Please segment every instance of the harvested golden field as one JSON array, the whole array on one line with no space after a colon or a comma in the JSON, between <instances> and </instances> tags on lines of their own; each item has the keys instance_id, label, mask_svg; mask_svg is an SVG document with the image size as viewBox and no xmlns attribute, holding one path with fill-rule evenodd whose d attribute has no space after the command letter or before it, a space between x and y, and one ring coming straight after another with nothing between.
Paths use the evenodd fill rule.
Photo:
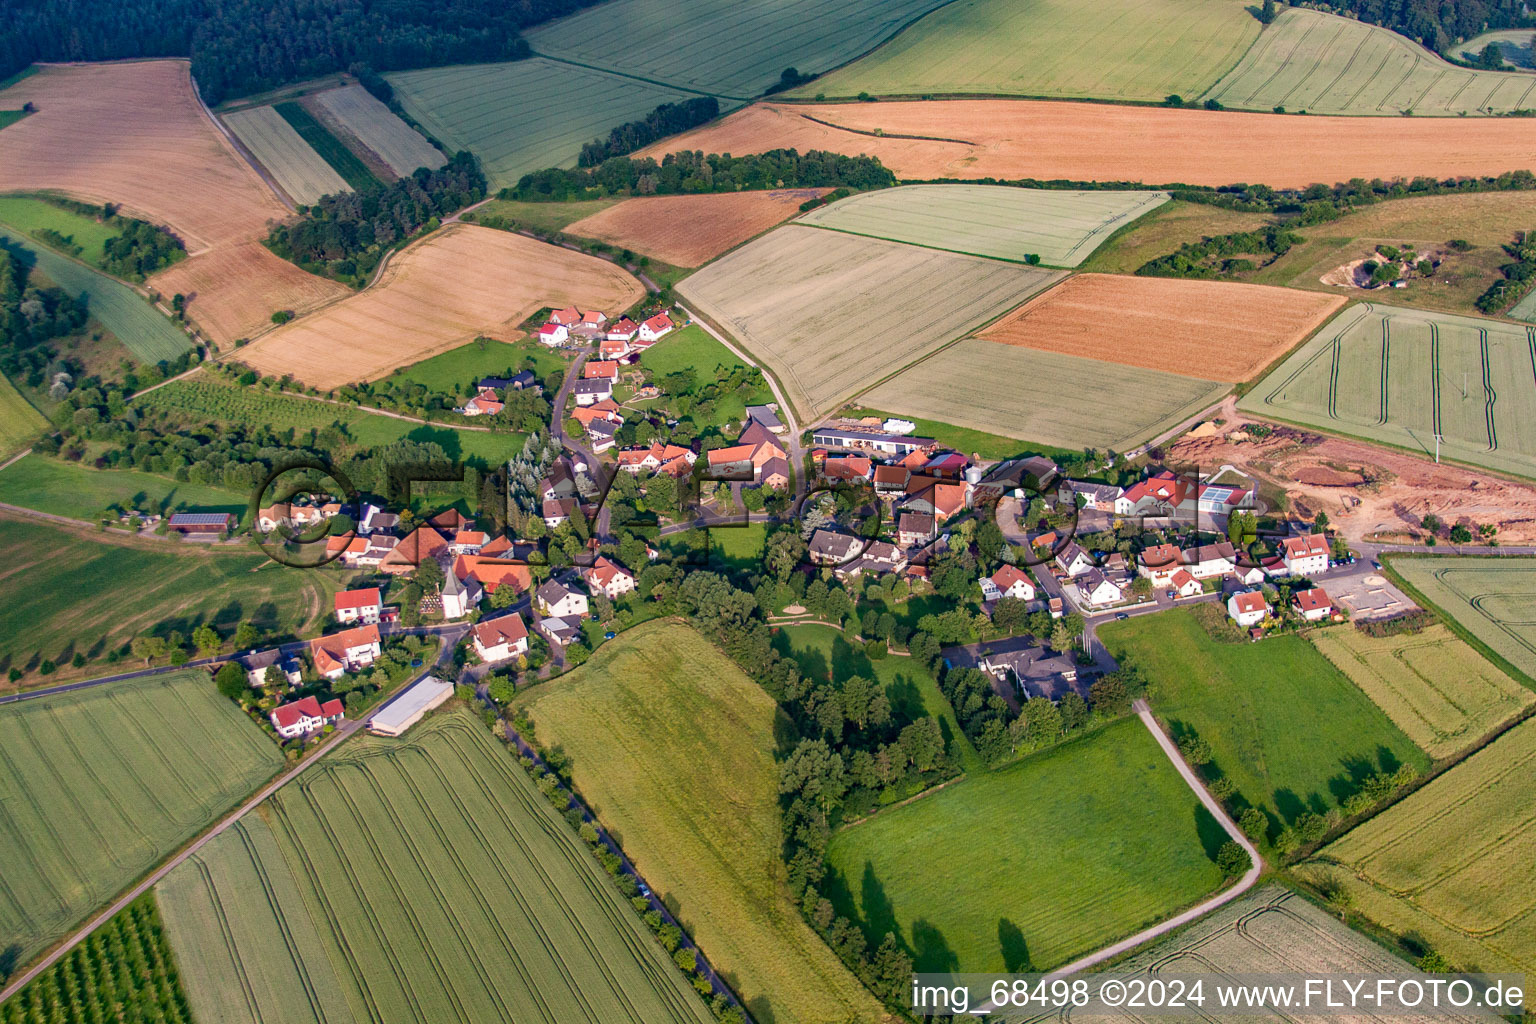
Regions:
<instances>
[{"instance_id":1,"label":"harvested golden field","mask_svg":"<svg viewBox=\"0 0 1536 1024\"><path fill-rule=\"evenodd\" d=\"M744 154L784 147L876 156L902 179L998 177L1140 182L1152 185L1179 183L1215 186L1243 182L1292 187L1364 178L1493 174L1533 166L1529 127L1519 119L1483 118L1450 119L1300 116L1025 100L946 100L829 104L755 104L716 123L655 144L639 154L654 156L687 149Z\"/></svg>"},{"instance_id":2,"label":"harvested golden field","mask_svg":"<svg viewBox=\"0 0 1536 1024\"><path fill-rule=\"evenodd\" d=\"M988 341L1232 383L1252 377L1308 335L1346 301L1340 296L1300 292L1295 290L1223 282L1093 274L1079 274L1031 300L980 334Z\"/></svg>"},{"instance_id":3,"label":"harvested golden field","mask_svg":"<svg viewBox=\"0 0 1536 1024\"><path fill-rule=\"evenodd\" d=\"M609 262L508 232L456 223L395 255L379 280L363 292L268 334L240 352L240 360L265 375L288 375L321 389L384 376L393 370L455 347L479 335L506 336L511 328L541 308L573 304L617 313L639 300L645 292L637 280Z\"/></svg>"},{"instance_id":4,"label":"harvested golden field","mask_svg":"<svg viewBox=\"0 0 1536 1024\"><path fill-rule=\"evenodd\" d=\"M626 200L576 222L565 229L570 234L592 238L627 248L678 267L696 267L796 214L801 204L831 190L822 188L711 194L645 197Z\"/></svg>"},{"instance_id":5,"label":"harvested golden field","mask_svg":"<svg viewBox=\"0 0 1536 1024\"><path fill-rule=\"evenodd\" d=\"M73 66L47 66L0 93L0 109L15 109L30 101L38 111L6 129L4 146L0 146L0 189L50 189L89 201L117 203L133 215L172 228L194 254L211 247L253 240L266 234L268 221L286 218L290 214L205 114L192 90L188 62L177 59Z\"/></svg>"},{"instance_id":6,"label":"harvested golden field","mask_svg":"<svg viewBox=\"0 0 1536 1024\"><path fill-rule=\"evenodd\" d=\"M148 284L168 299L178 293L187 297L187 318L222 347L239 338L251 338L272 327L271 314L282 309L301 315L352 293L341 284L309 273L278 257L256 241L208 252L183 261L149 279Z\"/></svg>"}]
</instances>

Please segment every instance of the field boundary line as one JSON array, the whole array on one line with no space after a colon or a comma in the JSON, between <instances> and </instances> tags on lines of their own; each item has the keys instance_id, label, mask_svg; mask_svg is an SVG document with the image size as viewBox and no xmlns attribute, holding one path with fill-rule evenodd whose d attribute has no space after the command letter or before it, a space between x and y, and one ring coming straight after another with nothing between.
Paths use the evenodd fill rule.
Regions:
<instances>
[{"instance_id":1,"label":"field boundary line","mask_svg":"<svg viewBox=\"0 0 1536 1024\"><path fill-rule=\"evenodd\" d=\"M720 91L709 91L675 84L615 70L610 67L601 67L573 59L530 50L529 56L586 70L613 77L635 81L662 88L698 96L704 96L739 102L744 106L752 104L761 97L747 97L731 95ZM708 123L720 120L723 115Z\"/></svg>"},{"instance_id":2,"label":"field boundary line","mask_svg":"<svg viewBox=\"0 0 1536 1024\"><path fill-rule=\"evenodd\" d=\"M982 144L972 140L944 137L915 135L896 133L881 133L848 127L807 114L802 113L799 116L818 124L840 131L873 138L885 138L952 143L976 147Z\"/></svg>"}]
</instances>

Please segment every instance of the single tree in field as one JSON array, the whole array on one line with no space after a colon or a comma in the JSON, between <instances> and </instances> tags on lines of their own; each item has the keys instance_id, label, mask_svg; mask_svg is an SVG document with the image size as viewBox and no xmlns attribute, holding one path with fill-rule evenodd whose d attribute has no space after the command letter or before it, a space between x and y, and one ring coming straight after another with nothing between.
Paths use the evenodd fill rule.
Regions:
<instances>
[{"instance_id":1,"label":"single tree in field","mask_svg":"<svg viewBox=\"0 0 1536 1024\"><path fill-rule=\"evenodd\" d=\"M1274 21L1277 15L1275 0L1264 0L1258 15L1261 24L1268 25Z\"/></svg>"},{"instance_id":2,"label":"single tree in field","mask_svg":"<svg viewBox=\"0 0 1536 1024\"><path fill-rule=\"evenodd\" d=\"M1218 853L1216 861L1218 867L1226 877L1236 877L1244 873L1251 865L1251 860L1248 854L1238 842L1229 840L1223 844Z\"/></svg>"},{"instance_id":3,"label":"single tree in field","mask_svg":"<svg viewBox=\"0 0 1536 1024\"><path fill-rule=\"evenodd\" d=\"M223 664L215 676L215 684L220 693L232 700L239 700L249 695L250 690L247 684L246 673L238 663L233 661L228 661Z\"/></svg>"}]
</instances>

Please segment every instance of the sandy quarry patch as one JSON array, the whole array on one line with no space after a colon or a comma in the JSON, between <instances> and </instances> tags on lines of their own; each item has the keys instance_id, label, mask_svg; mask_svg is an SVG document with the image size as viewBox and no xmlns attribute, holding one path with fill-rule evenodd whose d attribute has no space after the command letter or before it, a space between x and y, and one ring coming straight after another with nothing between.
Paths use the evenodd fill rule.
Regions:
<instances>
[{"instance_id":1,"label":"sandy quarry patch","mask_svg":"<svg viewBox=\"0 0 1536 1024\"><path fill-rule=\"evenodd\" d=\"M831 191L819 188L676 196L641 197L624 201L576 222L565 229L568 234L597 239L639 252L675 266L696 267L798 213L800 204Z\"/></svg>"},{"instance_id":2,"label":"sandy quarry patch","mask_svg":"<svg viewBox=\"0 0 1536 1024\"><path fill-rule=\"evenodd\" d=\"M1304 338L1345 302L1341 297L1275 287L1221 282L1082 273L1037 296L980 334L982 338L996 342L1224 382L1239 382L1254 376Z\"/></svg>"},{"instance_id":3,"label":"sandy quarry patch","mask_svg":"<svg viewBox=\"0 0 1536 1024\"><path fill-rule=\"evenodd\" d=\"M0 109L19 109L26 101L36 104L37 112L6 128L0 142L0 190L55 190L87 201L119 203L129 214L170 228L183 239L189 252L258 239L268 232L268 223L291 215L207 117L192 90L188 61L158 60L72 66L50 65L0 93Z\"/></svg>"},{"instance_id":4,"label":"sandy quarry patch","mask_svg":"<svg viewBox=\"0 0 1536 1024\"><path fill-rule=\"evenodd\" d=\"M1531 166L1533 150L1528 125L1511 118L1409 118L1300 116L1049 101L979 99L830 104L754 104L712 125L654 144L640 154L655 156L682 150L742 154L783 147L874 155L903 179L1000 177L1218 185L1258 181L1276 187L1302 187L1315 182L1332 183L1355 178L1497 174Z\"/></svg>"},{"instance_id":5,"label":"sandy quarry patch","mask_svg":"<svg viewBox=\"0 0 1536 1024\"><path fill-rule=\"evenodd\" d=\"M351 382L377 379L398 368L453 348L479 335L509 337L513 328L542 307L576 306L617 314L642 298L645 290L633 277L608 261L508 232L458 222L394 255L380 281L362 292L268 334L239 352L238 360L269 376L291 375L309 385L327 390Z\"/></svg>"},{"instance_id":6,"label":"sandy quarry patch","mask_svg":"<svg viewBox=\"0 0 1536 1024\"><path fill-rule=\"evenodd\" d=\"M276 256L258 242L251 242L207 252L183 261L149 279L148 285L161 293L167 302L176 294L186 295L188 319L223 348L239 338L251 338L272 328L271 314L283 309L301 315L353 293L345 286L307 272Z\"/></svg>"}]
</instances>

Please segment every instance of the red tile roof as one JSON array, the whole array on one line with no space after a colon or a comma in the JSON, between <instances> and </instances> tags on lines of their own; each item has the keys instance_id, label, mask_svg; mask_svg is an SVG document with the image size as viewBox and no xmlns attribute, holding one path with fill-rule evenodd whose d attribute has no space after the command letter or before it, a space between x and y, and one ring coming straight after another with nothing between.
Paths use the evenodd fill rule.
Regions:
<instances>
[{"instance_id":1,"label":"red tile roof","mask_svg":"<svg viewBox=\"0 0 1536 1024\"><path fill-rule=\"evenodd\" d=\"M598 587L605 588L619 576L633 577L628 570L605 557L599 557L591 567L584 570L583 575L590 583Z\"/></svg>"},{"instance_id":2,"label":"red tile roof","mask_svg":"<svg viewBox=\"0 0 1536 1024\"><path fill-rule=\"evenodd\" d=\"M619 374L619 365L617 361L609 360L591 361L584 364L584 379L599 379L616 380Z\"/></svg>"},{"instance_id":3,"label":"red tile roof","mask_svg":"<svg viewBox=\"0 0 1536 1024\"><path fill-rule=\"evenodd\" d=\"M1320 610L1332 610L1333 604L1328 594L1321 588L1313 588L1297 592L1294 596L1294 602L1297 609L1303 613Z\"/></svg>"},{"instance_id":4,"label":"red tile roof","mask_svg":"<svg viewBox=\"0 0 1536 1024\"><path fill-rule=\"evenodd\" d=\"M474 630L476 638L482 647L494 647L504 643L516 643L527 638L527 629L520 614L509 615L483 621L475 625Z\"/></svg>"},{"instance_id":5,"label":"red tile roof","mask_svg":"<svg viewBox=\"0 0 1536 1024\"><path fill-rule=\"evenodd\" d=\"M1257 592L1245 592L1234 595L1233 599L1239 613L1249 613L1267 610L1266 603L1262 594Z\"/></svg>"},{"instance_id":6,"label":"red tile roof","mask_svg":"<svg viewBox=\"0 0 1536 1024\"><path fill-rule=\"evenodd\" d=\"M338 612L347 609L360 609L373 607L381 605L381 596L378 588L366 588L357 590L338 592L335 596L335 608Z\"/></svg>"},{"instance_id":7,"label":"red tile roof","mask_svg":"<svg viewBox=\"0 0 1536 1024\"><path fill-rule=\"evenodd\" d=\"M1002 591L1006 592L1019 581L1023 581L1028 584L1030 583L1028 576L1015 566L1004 564L992 577L993 583Z\"/></svg>"},{"instance_id":8,"label":"red tile roof","mask_svg":"<svg viewBox=\"0 0 1536 1024\"><path fill-rule=\"evenodd\" d=\"M1292 560L1308 556L1327 555L1330 549L1327 538L1320 534L1311 534L1306 536L1286 538L1283 543L1285 555Z\"/></svg>"},{"instance_id":9,"label":"red tile roof","mask_svg":"<svg viewBox=\"0 0 1536 1024\"><path fill-rule=\"evenodd\" d=\"M281 728L290 728L297 725L303 717L317 718L323 716L324 712L316 697L311 695L276 708L272 713L273 720ZM331 701L337 705L340 710L340 701Z\"/></svg>"},{"instance_id":10,"label":"red tile roof","mask_svg":"<svg viewBox=\"0 0 1536 1024\"><path fill-rule=\"evenodd\" d=\"M659 313L644 321L643 325L654 332L659 332L671 328L675 326L668 315L664 313Z\"/></svg>"}]
</instances>

